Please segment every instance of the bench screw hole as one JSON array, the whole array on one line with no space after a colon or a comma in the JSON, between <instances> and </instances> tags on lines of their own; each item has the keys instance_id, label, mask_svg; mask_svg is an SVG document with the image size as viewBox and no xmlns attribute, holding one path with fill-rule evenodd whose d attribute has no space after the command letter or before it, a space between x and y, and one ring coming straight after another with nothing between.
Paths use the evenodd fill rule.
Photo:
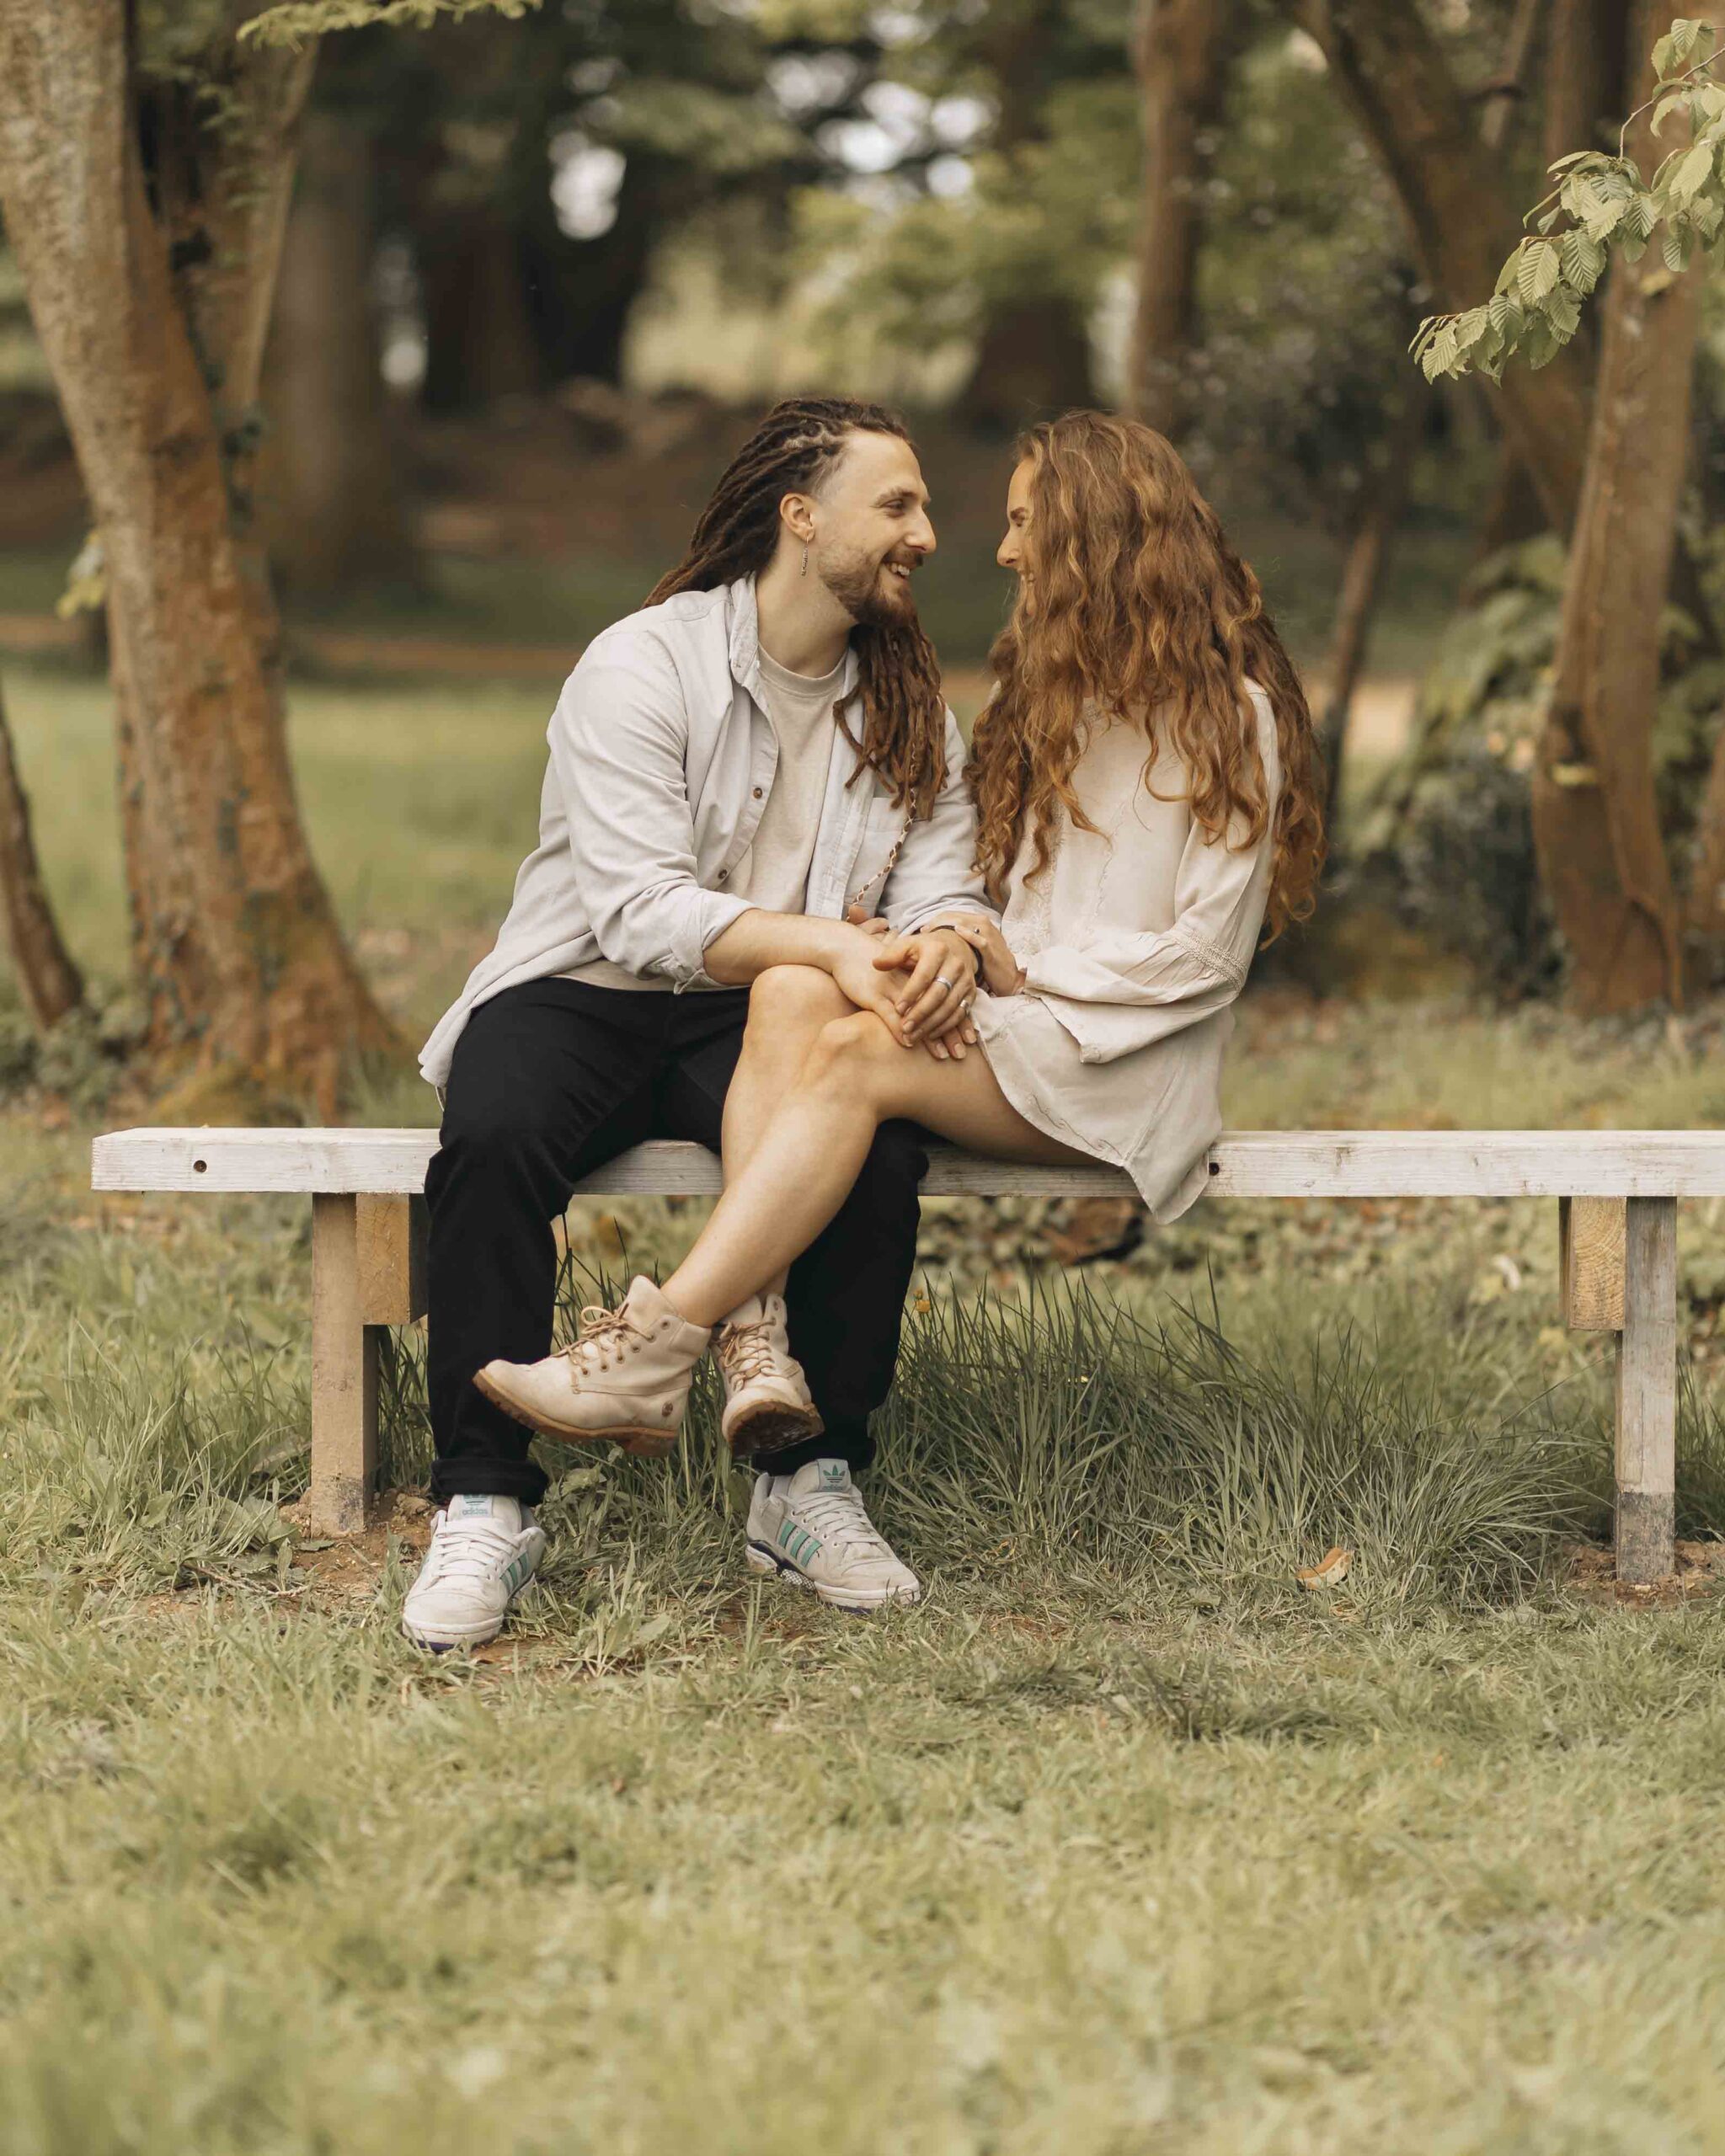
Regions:
<instances>
[{"instance_id":1,"label":"bench screw hole","mask_svg":"<svg viewBox=\"0 0 1725 2156\"><path fill-rule=\"evenodd\" d=\"M207 1162L200 1158L194 1161L193 1166L195 1172L203 1173L207 1171Z\"/></svg>"}]
</instances>

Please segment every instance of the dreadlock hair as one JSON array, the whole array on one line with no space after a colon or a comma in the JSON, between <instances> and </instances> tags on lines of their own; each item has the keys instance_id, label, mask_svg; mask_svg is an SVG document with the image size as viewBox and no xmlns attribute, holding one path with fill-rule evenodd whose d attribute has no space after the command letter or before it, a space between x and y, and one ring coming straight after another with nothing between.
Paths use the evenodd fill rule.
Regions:
<instances>
[{"instance_id":1,"label":"dreadlock hair","mask_svg":"<svg viewBox=\"0 0 1725 2156\"><path fill-rule=\"evenodd\" d=\"M706 590L765 570L773 558L780 534L779 505L787 494L817 492L853 433L875 433L911 440L905 421L884 407L847 398L789 398L772 407L729 466L697 520L685 558L656 584L644 603L650 606L686 590ZM894 805L926 819L946 781L945 709L935 650L920 624L914 621L901 626L857 625L851 639L857 653L864 723L860 741L838 709L835 714L858 755L852 781L868 768L891 788Z\"/></svg>"}]
</instances>

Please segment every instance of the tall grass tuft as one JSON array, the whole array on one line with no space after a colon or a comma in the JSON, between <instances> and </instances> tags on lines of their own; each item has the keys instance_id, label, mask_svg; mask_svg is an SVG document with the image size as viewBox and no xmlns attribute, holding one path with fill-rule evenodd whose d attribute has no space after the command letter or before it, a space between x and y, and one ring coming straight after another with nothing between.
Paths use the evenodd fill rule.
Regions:
<instances>
[{"instance_id":1,"label":"tall grass tuft","mask_svg":"<svg viewBox=\"0 0 1725 2156\"><path fill-rule=\"evenodd\" d=\"M1001 1565L1102 1568L1128 1582L1154 1573L1234 1593L1284 1588L1294 1571L1339 1543L1354 1553L1351 1592L1409 1603L1483 1604L1525 1592L1541 1577L1560 1543L1599 1524L1596 1415L1568 1413L1553 1394L1505 1410L1400 1367L1392 1343L1346 1329L1316 1331L1249 1357L1214 1322L1179 1310L1156 1321L1105 1300L1081 1280L1050 1288L1031 1283L1023 1303L926 1295L908 1327L897 1387L881 1424L882 1465L894 1515L919 1550L959 1569Z\"/></svg>"}]
</instances>

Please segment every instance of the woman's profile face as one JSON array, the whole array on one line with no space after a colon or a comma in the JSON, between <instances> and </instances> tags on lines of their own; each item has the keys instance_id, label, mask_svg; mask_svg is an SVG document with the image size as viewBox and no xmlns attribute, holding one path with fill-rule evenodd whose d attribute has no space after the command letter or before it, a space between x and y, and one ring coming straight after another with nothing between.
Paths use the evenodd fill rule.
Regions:
<instances>
[{"instance_id":1,"label":"woman's profile face","mask_svg":"<svg viewBox=\"0 0 1725 2156\"><path fill-rule=\"evenodd\" d=\"M1031 488L1035 467L1032 460L1027 458L1018 462L1010 479L1007 503L1007 531L996 555L998 563L1028 581L1029 577L1025 567L1025 542L1031 520Z\"/></svg>"}]
</instances>

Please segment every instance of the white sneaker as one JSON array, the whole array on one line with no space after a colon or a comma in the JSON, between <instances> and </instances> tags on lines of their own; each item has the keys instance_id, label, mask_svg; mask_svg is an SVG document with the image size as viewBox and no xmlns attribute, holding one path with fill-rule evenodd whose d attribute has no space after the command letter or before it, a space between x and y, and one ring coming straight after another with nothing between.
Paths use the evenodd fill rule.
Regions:
<instances>
[{"instance_id":1,"label":"white sneaker","mask_svg":"<svg viewBox=\"0 0 1725 2156\"><path fill-rule=\"evenodd\" d=\"M582 1310L579 1337L567 1348L530 1365L494 1359L473 1375L475 1389L523 1425L564 1443L615 1442L628 1453L657 1457L670 1451L676 1441L695 1367L709 1346L710 1330L686 1323L652 1282L637 1276L622 1305L615 1311L594 1305Z\"/></svg>"},{"instance_id":2,"label":"white sneaker","mask_svg":"<svg viewBox=\"0 0 1725 2156\"><path fill-rule=\"evenodd\" d=\"M416 1644L435 1650L485 1643L498 1635L514 1599L536 1572L547 1544L530 1509L513 1497L465 1495L454 1497L436 1517L432 1541L418 1577L403 1602L402 1630Z\"/></svg>"},{"instance_id":3,"label":"white sneaker","mask_svg":"<svg viewBox=\"0 0 1725 2156\"><path fill-rule=\"evenodd\" d=\"M772 1572L815 1591L823 1602L857 1613L876 1610L890 1603L913 1604L921 1598L920 1582L873 1528L845 1461L828 1458L808 1462L792 1476L758 1476L748 1518L746 1561L757 1572Z\"/></svg>"},{"instance_id":4,"label":"white sneaker","mask_svg":"<svg viewBox=\"0 0 1725 2156\"><path fill-rule=\"evenodd\" d=\"M789 1352L785 1300L778 1294L751 1296L714 1330L713 1346L727 1396L721 1429L733 1455L740 1459L758 1452L777 1452L822 1434L825 1424L814 1406L802 1368Z\"/></svg>"}]
</instances>

